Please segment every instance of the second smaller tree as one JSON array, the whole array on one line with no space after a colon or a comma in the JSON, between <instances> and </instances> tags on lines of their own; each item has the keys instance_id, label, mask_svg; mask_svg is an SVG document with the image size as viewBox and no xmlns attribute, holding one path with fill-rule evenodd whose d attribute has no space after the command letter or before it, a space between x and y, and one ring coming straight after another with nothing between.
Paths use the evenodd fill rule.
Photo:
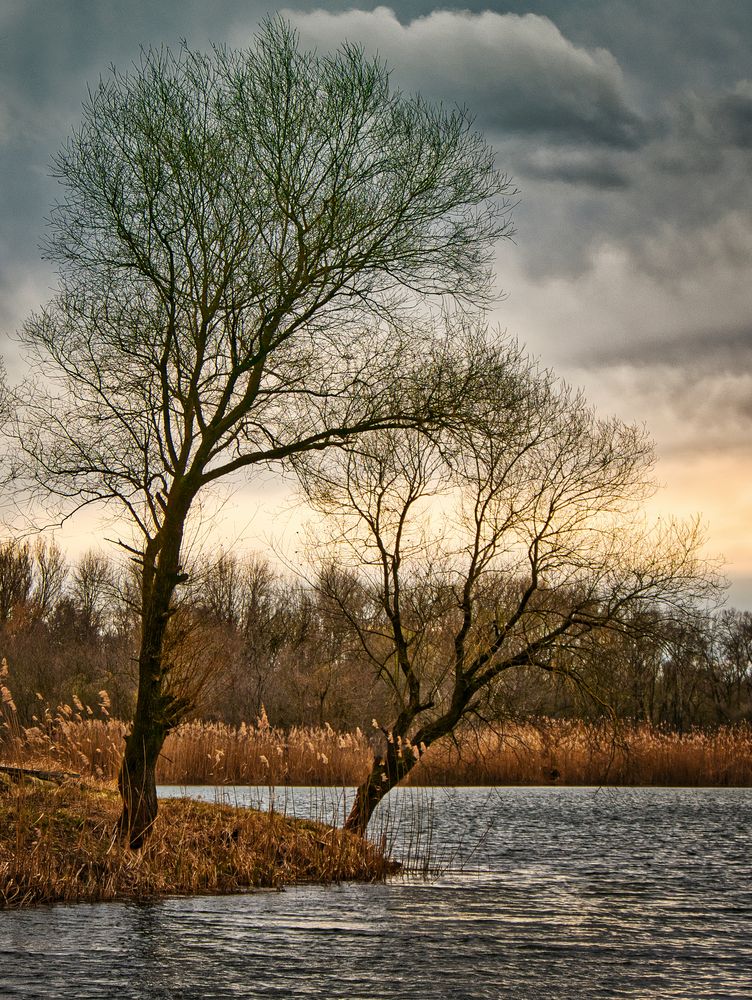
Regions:
<instances>
[{"instance_id":1,"label":"second smaller tree","mask_svg":"<svg viewBox=\"0 0 752 1000\"><path fill-rule=\"evenodd\" d=\"M711 568L700 556L698 525L671 523L647 527L640 504L651 491L652 445L643 431L613 419L598 419L582 398L528 360L515 344L483 335L473 337L464 354L487 373L450 430L430 435L414 429L379 431L360 439L356 445L308 461L302 475L308 498L328 522L332 561L351 572L319 574L319 581L372 664L375 681L391 691L392 718L378 721L385 740L359 792L345 827L363 834L376 805L409 773L430 746L453 733L463 721L481 714L504 673L515 668L539 668L543 673L560 675L598 698L579 666L605 629L623 634L693 617L719 584ZM317 528L317 559L321 557L321 531Z\"/></svg>"}]
</instances>

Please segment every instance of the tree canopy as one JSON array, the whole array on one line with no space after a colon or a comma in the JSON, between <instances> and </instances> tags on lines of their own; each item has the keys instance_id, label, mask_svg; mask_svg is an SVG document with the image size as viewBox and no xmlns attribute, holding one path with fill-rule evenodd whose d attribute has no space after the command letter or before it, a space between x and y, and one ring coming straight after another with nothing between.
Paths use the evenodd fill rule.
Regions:
<instances>
[{"instance_id":1,"label":"tree canopy","mask_svg":"<svg viewBox=\"0 0 752 1000\"><path fill-rule=\"evenodd\" d=\"M471 350L484 359L488 380L467 403L463 418L431 435L409 427L374 431L338 451L307 458L302 477L310 502L328 519L316 531L316 561L321 562L328 523L333 572L318 577L318 588L332 602L372 665L374 681L391 693L392 716L378 721L385 738L370 775L360 789L347 825L362 832L379 800L408 773L433 743L452 734L462 722L483 716L507 671L536 669L574 683L597 701L600 696L587 665L596 660L604 635L639 637L701 618L719 591L713 566L702 557L698 524L671 522L650 526L643 517L642 502L652 489L653 446L643 429L596 416L581 396L529 360L515 343L477 330Z\"/></svg>"},{"instance_id":2,"label":"tree canopy","mask_svg":"<svg viewBox=\"0 0 752 1000\"><path fill-rule=\"evenodd\" d=\"M494 241L511 230L505 210L510 184L494 167L492 151L461 111L438 108L391 90L385 67L349 45L332 56L301 52L294 33L282 21L269 21L248 52L145 51L138 66L100 81L84 106L83 121L54 161L66 194L54 210L45 252L60 265L60 289L46 309L29 320L22 335L59 392L32 401L23 442L40 459L45 488L78 501L119 499L148 535L159 529L163 518L158 496L167 497L173 480L189 476L193 491L231 471L329 443L376 421L425 418L426 399L415 379L431 361L433 335L414 308L428 296L447 296L477 306L491 295L490 257Z\"/></svg>"},{"instance_id":3,"label":"tree canopy","mask_svg":"<svg viewBox=\"0 0 752 1000\"><path fill-rule=\"evenodd\" d=\"M53 212L46 252L59 266L59 288L46 308L29 319L22 334L42 377L27 395L19 436L41 491L69 510L89 503L116 502L129 514L137 538L126 542L142 569L138 703L121 773L124 830L137 847L156 815L154 766L165 736L190 706L171 682L168 634L175 588L184 578L180 554L187 520L201 491L228 474L344 443L373 428L440 426L458 410L473 380L484 375L459 359L450 337L427 321L427 301L475 309L492 296L490 263L494 242L509 232L509 180L495 169L493 153L463 111L436 107L392 89L385 67L352 45L326 56L303 51L287 23L271 18L246 51L147 50L129 72L113 72L90 91L81 122L53 163L65 193Z\"/></svg>"}]
</instances>

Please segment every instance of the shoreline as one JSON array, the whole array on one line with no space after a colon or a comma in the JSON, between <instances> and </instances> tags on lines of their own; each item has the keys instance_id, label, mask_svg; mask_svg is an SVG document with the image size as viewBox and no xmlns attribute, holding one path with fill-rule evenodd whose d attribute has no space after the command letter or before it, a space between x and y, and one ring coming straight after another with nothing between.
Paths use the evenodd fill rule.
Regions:
<instances>
[{"instance_id":1,"label":"shoreline","mask_svg":"<svg viewBox=\"0 0 752 1000\"><path fill-rule=\"evenodd\" d=\"M300 884L330 884L346 881L380 881L398 869L374 844L317 821L290 818L279 813L180 798L162 798L156 824L144 848L133 852L118 842L114 830L121 803L115 785L86 779L67 780L59 784L28 778L15 781L7 777L0 781L0 910L67 902L140 901L176 896L234 894L260 889L277 889Z\"/></svg>"}]
</instances>

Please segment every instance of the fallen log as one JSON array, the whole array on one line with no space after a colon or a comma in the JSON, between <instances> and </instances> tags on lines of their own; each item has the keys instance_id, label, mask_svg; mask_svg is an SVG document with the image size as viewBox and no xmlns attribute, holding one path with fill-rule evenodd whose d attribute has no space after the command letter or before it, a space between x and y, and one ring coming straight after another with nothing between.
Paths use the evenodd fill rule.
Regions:
<instances>
[{"instance_id":1,"label":"fallen log","mask_svg":"<svg viewBox=\"0 0 752 1000\"><path fill-rule=\"evenodd\" d=\"M16 765L0 765L0 772L7 774L14 780L19 781L25 777L29 777L44 781L54 782L60 784L65 780L71 778L81 778L80 773L64 771L54 771L34 769L24 767Z\"/></svg>"}]
</instances>

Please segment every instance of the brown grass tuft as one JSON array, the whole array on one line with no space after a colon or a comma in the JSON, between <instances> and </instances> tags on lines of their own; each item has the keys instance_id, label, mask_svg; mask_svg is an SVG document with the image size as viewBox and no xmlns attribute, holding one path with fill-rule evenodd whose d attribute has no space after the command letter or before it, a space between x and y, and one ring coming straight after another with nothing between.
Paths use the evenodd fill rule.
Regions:
<instances>
[{"instance_id":1,"label":"brown grass tuft","mask_svg":"<svg viewBox=\"0 0 752 1000\"><path fill-rule=\"evenodd\" d=\"M316 822L290 819L280 814L181 799L163 800L153 833L144 849L136 853L120 845L113 833L121 802L114 787L90 780L53 784L29 778L16 782L4 775L0 780L0 908L20 907L43 903L151 898L168 895L230 893L261 887L277 888L291 883L382 879L393 867L378 849L361 839Z\"/></svg>"}]
</instances>

